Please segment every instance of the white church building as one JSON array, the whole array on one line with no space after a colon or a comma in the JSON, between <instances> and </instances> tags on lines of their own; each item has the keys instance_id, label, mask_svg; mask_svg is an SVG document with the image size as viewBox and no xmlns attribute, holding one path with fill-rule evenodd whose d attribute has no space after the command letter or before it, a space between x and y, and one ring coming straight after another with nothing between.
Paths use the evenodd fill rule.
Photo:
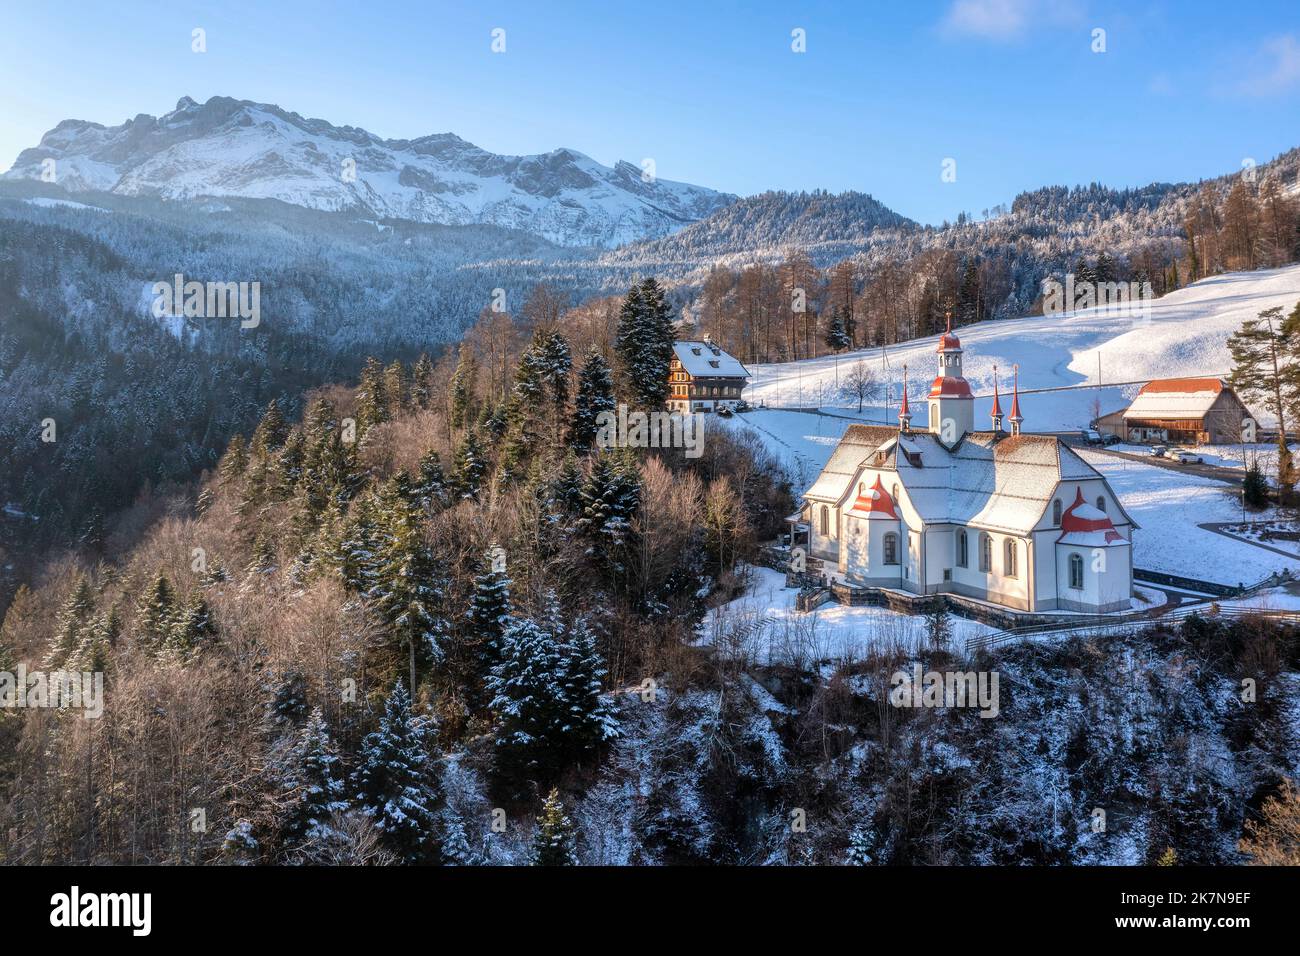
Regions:
<instances>
[{"instance_id":1,"label":"white church building","mask_svg":"<svg viewBox=\"0 0 1300 956\"><path fill-rule=\"evenodd\" d=\"M950 327L938 343L938 372L928 395L928 429L912 430L905 373L898 427L851 424L814 484L806 491L798 520L807 525L809 552L838 568L839 576L850 585L893 588L918 594L953 593L1024 611L1066 610L1104 612L1129 608L1132 591L1132 532L1137 528L1103 477L1056 436L1021 434L1022 418L1016 381L1006 433L996 383L990 431L974 431L974 398L962 372L962 346Z\"/></svg>"}]
</instances>

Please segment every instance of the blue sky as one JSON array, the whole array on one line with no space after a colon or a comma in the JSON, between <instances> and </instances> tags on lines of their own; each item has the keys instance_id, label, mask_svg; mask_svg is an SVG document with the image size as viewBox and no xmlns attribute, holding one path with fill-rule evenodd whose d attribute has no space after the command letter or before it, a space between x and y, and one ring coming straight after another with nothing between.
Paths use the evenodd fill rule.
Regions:
<instances>
[{"instance_id":1,"label":"blue sky","mask_svg":"<svg viewBox=\"0 0 1300 956\"><path fill-rule=\"evenodd\" d=\"M1018 191L1040 185L1097 181L1116 186L1201 178L1240 168L1244 159L1263 161L1300 142L1300 5L1293 0L1092 3L1087 0L972 0L874 3L580 2L446 4L433 2L153 2L26 4L6 0L0 26L0 169L64 117L115 125L139 113L161 114L185 94L201 101L218 94L260 101L396 138L450 131L497 153L534 153L568 145L606 163L654 158L658 175L746 195L769 188L865 190L906 216L934 223L1010 201ZM191 52L191 30L206 30L207 53ZM941 182L942 162L956 159L956 182ZM490 50L494 28L505 30L505 53ZM794 29L806 31L806 53L791 50ZM1105 30L1105 53L1093 52L1095 29Z\"/></svg>"}]
</instances>

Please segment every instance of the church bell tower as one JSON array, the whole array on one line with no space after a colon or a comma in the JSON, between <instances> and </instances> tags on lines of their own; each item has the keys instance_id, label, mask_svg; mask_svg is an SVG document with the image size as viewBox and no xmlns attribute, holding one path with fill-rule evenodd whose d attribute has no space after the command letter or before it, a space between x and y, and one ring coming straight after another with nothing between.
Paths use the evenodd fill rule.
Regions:
<instances>
[{"instance_id":1,"label":"church bell tower","mask_svg":"<svg viewBox=\"0 0 1300 956\"><path fill-rule=\"evenodd\" d=\"M974 430L974 401L970 387L962 374L962 349L959 339L951 331L951 312L947 316L947 328L940 340L938 348L939 374L934 380L928 397L929 431L939 436L940 440L950 446L955 445L965 434Z\"/></svg>"}]
</instances>

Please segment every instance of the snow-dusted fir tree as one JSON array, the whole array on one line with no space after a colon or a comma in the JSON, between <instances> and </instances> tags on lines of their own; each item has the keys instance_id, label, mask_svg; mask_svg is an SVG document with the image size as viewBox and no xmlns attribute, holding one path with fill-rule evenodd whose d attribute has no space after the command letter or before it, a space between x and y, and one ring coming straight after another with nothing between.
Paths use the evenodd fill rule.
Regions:
<instances>
[{"instance_id":1,"label":"snow-dusted fir tree","mask_svg":"<svg viewBox=\"0 0 1300 956\"><path fill-rule=\"evenodd\" d=\"M663 291L652 276L630 290L620 310L615 348L620 360L620 371L623 388L635 404L650 410L660 410L666 402L669 386L668 378L675 334L672 325L671 311L664 300Z\"/></svg>"},{"instance_id":2,"label":"snow-dusted fir tree","mask_svg":"<svg viewBox=\"0 0 1300 956\"><path fill-rule=\"evenodd\" d=\"M381 533L381 507L376 497L370 494L364 494L356 501L342 530L341 538L332 556L344 585L351 591L368 596L377 583L380 565Z\"/></svg>"},{"instance_id":3,"label":"snow-dusted fir tree","mask_svg":"<svg viewBox=\"0 0 1300 956\"><path fill-rule=\"evenodd\" d=\"M422 352L412 370L410 389L412 405L419 410L430 407L433 397L433 382L434 366L427 353Z\"/></svg>"},{"instance_id":4,"label":"snow-dusted fir tree","mask_svg":"<svg viewBox=\"0 0 1300 956\"><path fill-rule=\"evenodd\" d=\"M159 648L166 641L176 610L176 599L171 583L164 573L160 571L147 591L142 595L136 607L136 625L135 630L138 641L148 648Z\"/></svg>"},{"instance_id":5,"label":"snow-dusted fir tree","mask_svg":"<svg viewBox=\"0 0 1300 956\"><path fill-rule=\"evenodd\" d=\"M616 405L612 372L608 363L599 348L593 344L588 352L578 378L569 441L571 447L582 452L589 450L595 441L599 429L598 418L601 413L614 410Z\"/></svg>"},{"instance_id":6,"label":"snow-dusted fir tree","mask_svg":"<svg viewBox=\"0 0 1300 956\"><path fill-rule=\"evenodd\" d=\"M470 847L463 820L459 814L451 809L447 809L442 813L443 831L441 842L441 861L443 865L454 866L468 866L477 865L479 860Z\"/></svg>"},{"instance_id":7,"label":"snow-dusted fir tree","mask_svg":"<svg viewBox=\"0 0 1300 956\"><path fill-rule=\"evenodd\" d=\"M302 728L288 757L281 785L278 820L281 846L287 850L297 849L310 842L331 839L330 816L347 807L340 760L331 741L321 710L315 707Z\"/></svg>"},{"instance_id":8,"label":"snow-dusted fir tree","mask_svg":"<svg viewBox=\"0 0 1300 956\"><path fill-rule=\"evenodd\" d=\"M564 647L565 663L563 675L563 690L568 722L562 730L571 754L581 758L603 742L618 736L618 725L611 707L603 695L606 668L597 647L596 635L586 618L578 617L561 634L568 634Z\"/></svg>"},{"instance_id":9,"label":"snow-dusted fir tree","mask_svg":"<svg viewBox=\"0 0 1300 956\"><path fill-rule=\"evenodd\" d=\"M41 665L48 670L62 666L80 643L84 634L89 628L94 611L94 592L88 580L82 576L58 613L58 631L51 643Z\"/></svg>"},{"instance_id":10,"label":"snow-dusted fir tree","mask_svg":"<svg viewBox=\"0 0 1300 956\"><path fill-rule=\"evenodd\" d=\"M430 549L423 539L422 512L411 500L410 483L404 473L399 473L385 489L380 501L378 521L380 527L375 580L370 595L392 634L408 652L410 693L415 695L417 658L435 662L443 658L446 624L439 616L439 606L443 598L440 573Z\"/></svg>"},{"instance_id":11,"label":"snow-dusted fir tree","mask_svg":"<svg viewBox=\"0 0 1300 956\"><path fill-rule=\"evenodd\" d=\"M566 812L557 789L552 789L544 802L542 811L537 820L537 830L534 838L532 864L538 866L576 866L578 862L575 846L575 827Z\"/></svg>"},{"instance_id":12,"label":"snow-dusted fir tree","mask_svg":"<svg viewBox=\"0 0 1300 956\"><path fill-rule=\"evenodd\" d=\"M209 605L201 595L195 594L179 611L173 623L167 641L168 648L182 654L187 654L197 649L217 632Z\"/></svg>"},{"instance_id":13,"label":"snow-dusted fir tree","mask_svg":"<svg viewBox=\"0 0 1300 956\"><path fill-rule=\"evenodd\" d=\"M379 728L364 739L353 781L354 802L361 811L371 819L391 849L406 863L434 862L437 858L438 822L435 810L439 795L429 750L433 735L427 719L411 714L410 698L399 680L388 698Z\"/></svg>"},{"instance_id":14,"label":"snow-dusted fir tree","mask_svg":"<svg viewBox=\"0 0 1300 956\"><path fill-rule=\"evenodd\" d=\"M498 769L507 776L547 777L569 761L582 758L601 742L616 736L617 728L613 715L601 694L604 671L591 630L583 619L565 620L554 593L549 593L542 614L536 619L512 618L502 638L501 660L494 668L487 686L494 695L491 706L497 717L497 739Z\"/></svg>"},{"instance_id":15,"label":"snow-dusted fir tree","mask_svg":"<svg viewBox=\"0 0 1300 956\"><path fill-rule=\"evenodd\" d=\"M431 513L442 509L447 505L450 494L447 478L444 473L439 455L435 450L430 450L419 461L419 472L411 488L412 500L426 511Z\"/></svg>"},{"instance_id":16,"label":"snow-dusted fir tree","mask_svg":"<svg viewBox=\"0 0 1300 956\"><path fill-rule=\"evenodd\" d=\"M848 348L852 343L842 311L837 307L832 316L825 337L827 347L834 352L839 352Z\"/></svg>"},{"instance_id":17,"label":"snow-dusted fir tree","mask_svg":"<svg viewBox=\"0 0 1300 956\"><path fill-rule=\"evenodd\" d=\"M633 520L640 506L641 492L640 479L635 460L631 455L604 452L595 456L590 474L583 490L582 513L576 528L588 543L587 554L596 566L615 579L623 572L626 550L631 540Z\"/></svg>"},{"instance_id":18,"label":"snow-dusted fir tree","mask_svg":"<svg viewBox=\"0 0 1300 956\"><path fill-rule=\"evenodd\" d=\"M553 752L553 737L565 721L564 680L564 656L555 636L532 619L511 619L501 639L501 659L488 679L488 690L493 696L490 706L497 718L496 743L499 772L522 780L536 772L549 772L558 762L558 755Z\"/></svg>"},{"instance_id":19,"label":"snow-dusted fir tree","mask_svg":"<svg viewBox=\"0 0 1300 956\"><path fill-rule=\"evenodd\" d=\"M361 373L359 389L357 393L357 409L356 413L357 433L359 439L372 426L387 420L389 416L388 400L384 388L384 369L375 357L371 356L366 359Z\"/></svg>"},{"instance_id":20,"label":"snow-dusted fir tree","mask_svg":"<svg viewBox=\"0 0 1300 956\"><path fill-rule=\"evenodd\" d=\"M510 581L506 573L494 568L489 553L486 570L475 577L470 605L466 613L464 639L476 679L485 682L500 659L502 638L509 621L510 607Z\"/></svg>"},{"instance_id":21,"label":"snow-dusted fir tree","mask_svg":"<svg viewBox=\"0 0 1300 956\"><path fill-rule=\"evenodd\" d=\"M858 827L851 831L849 845L845 857L845 865L858 866L867 866L873 864L873 844L869 832L863 828Z\"/></svg>"},{"instance_id":22,"label":"snow-dusted fir tree","mask_svg":"<svg viewBox=\"0 0 1300 956\"><path fill-rule=\"evenodd\" d=\"M476 428L469 428L455 454L455 488L461 499L476 499L482 487L488 466L488 460Z\"/></svg>"},{"instance_id":23,"label":"snow-dusted fir tree","mask_svg":"<svg viewBox=\"0 0 1300 956\"><path fill-rule=\"evenodd\" d=\"M450 407L449 414L451 427L457 429L463 428L473 420L474 405L476 398L477 362L472 351L468 345L461 345L457 365L452 377L450 389Z\"/></svg>"}]
</instances>

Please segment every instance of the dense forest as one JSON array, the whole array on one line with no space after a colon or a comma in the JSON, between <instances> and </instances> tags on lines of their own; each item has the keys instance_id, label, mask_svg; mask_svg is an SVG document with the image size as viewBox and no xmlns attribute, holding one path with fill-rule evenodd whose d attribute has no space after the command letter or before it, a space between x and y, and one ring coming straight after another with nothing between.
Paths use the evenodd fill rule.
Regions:
<instances>
[{"instance_id":1,"label":"dense forest","mask_svg":"<svg viewBox=\"0 0 1300 956\"><path fill-rule=\"evenodd\" d=\"M539 323L500 367L470 339L453 359L363 363L359 386L314 389L296 422L273 400L197 482L161 492L137 542L100 554L83 543L18 592L0 628L0 669L81 669L105 673L103 716L90 720L74 709L0 710L0 862L283 864L1069 863L1269 861L1297 803L1282 781L1295 772L1293 672L1300 663L1295 632L1263 621L1203 619L1099 644L1087 640L1000 650L1000 720L983 720L975 710L904 710L889 704L890 674L902 668L990 667L950 646L944 613L936 609L924 644L887 639L862 659L816 660L816 614L764 651L754 642L762 620L708 610L741 593L760 545L778 533L793 501L780 469L741 420L709 427L700 459L675 450L593 446L595 417L621 400L643 408L663 399L637 383L665 381L673 312L650 279L632 289L591 343L561 324Z\"/></svg>"}]
</instances>

